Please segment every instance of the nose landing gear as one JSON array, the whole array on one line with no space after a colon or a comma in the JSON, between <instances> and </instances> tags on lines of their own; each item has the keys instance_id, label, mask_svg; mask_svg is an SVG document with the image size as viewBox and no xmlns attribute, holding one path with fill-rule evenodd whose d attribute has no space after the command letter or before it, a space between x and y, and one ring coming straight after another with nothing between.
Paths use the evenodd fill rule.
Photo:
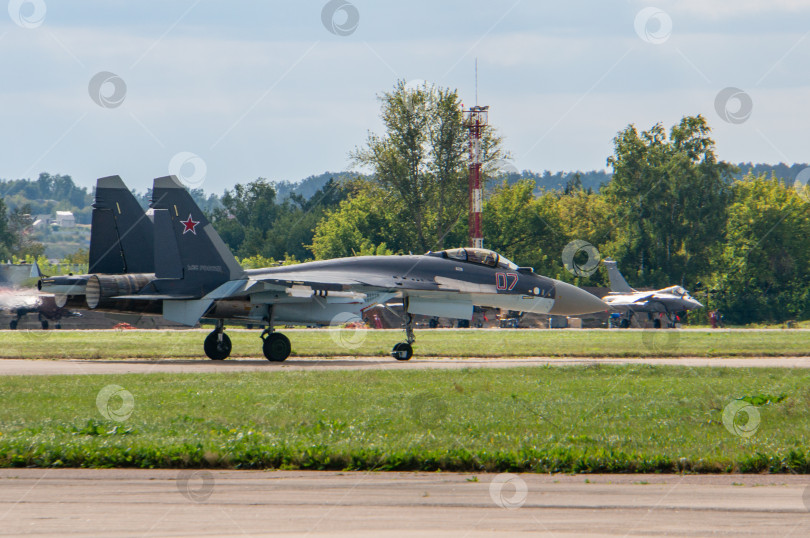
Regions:
<instances>
[{"instance_id":1,"label":"nose landing gear","mask_svg":"<svg viewBox=\"0 0 810 538\"><path fill-rule=\"evenodd\" d=\"M407 342L402 342L395 345L391 352L392 357L398 360L405 361L409 360L413 355L413 350L411 345L415 340L413 329L414 318L412 314L408 313L405 328Z\"/></svg>"}]
</instances>

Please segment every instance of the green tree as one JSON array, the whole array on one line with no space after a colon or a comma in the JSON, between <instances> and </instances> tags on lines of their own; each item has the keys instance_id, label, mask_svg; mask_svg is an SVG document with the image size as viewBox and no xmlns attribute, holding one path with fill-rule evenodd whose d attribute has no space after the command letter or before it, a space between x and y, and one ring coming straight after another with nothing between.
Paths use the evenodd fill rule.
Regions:
<instances>
[{"instance_id":1,"label":"green tree","mask_svg":"<svg viewBox=\"0 0 810 538\"><path fill-rule=\"evenodd\" d=\"M357 149L350 155L356 164L373 170L373 181L392 195L387 211L413 228L414 234L406 250L422 251L443 249L446 240L468 212L467 149L467 133L462 123L461 107L457 91L426 85L413 89L406 88L405 81L398 81L392 91L381 94L381 118L385 127L385 135L370 134L365 147ZM505 158L500 139L488 126L482 133L482 152L484 164Z\"/></svg>"},{"instance_id":2,"label":"green tree","mask_svg":"<svg viewBox=\"0 0 810 538\"><path fill-rule=\"evenodd\" d=\"M606 250L623 261L629 282L646 285L661 285L677 282L687 285L694 284L694 275L705 274L710 270L709 261L721 242L717 231L722 230L729 198L729 188L733 166L716 160L714 141L709 137L710 129L702 116L685 117L671 129L669 139L661 123L640 134L632 124L614 138L614 154L607 161L614 171L612 179L603 189L606 200L613 206L615 231L611 243Z\"/></svg>"},{"instance_id":3,"label":"green tree","mask_svg":"<svg viewBox=\"0 0 810 538\"><path fill-rule=\"evenodd\" d=\"M720 310L731 323L747 323L761 321L782 321L793 318L806 318L810 307L810 251L807 247L807 239L810 235L810 204L795 191L776 178L762 176L748 176L733 185L733 201L729 208L725 231L725 243L716 264L709 295L709 306Z\"/></svg>"}]
</instances>

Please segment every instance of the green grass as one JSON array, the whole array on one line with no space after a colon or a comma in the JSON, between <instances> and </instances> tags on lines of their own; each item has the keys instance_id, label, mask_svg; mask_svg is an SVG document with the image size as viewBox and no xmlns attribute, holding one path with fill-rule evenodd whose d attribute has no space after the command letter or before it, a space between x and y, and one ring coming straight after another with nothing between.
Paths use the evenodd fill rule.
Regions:
<instances>
[{"instance_id":1,"label":"green grass","mask_svg":"<svg viewBox=\"0 0 810 538\"><path fill-rule=\"evenodd\" d=\"M417 356L469 357L474 356L582 356L605 357L672 356L810 356L810 331L787 330L781 331L749 331L595 330L473 330L421 330L416 332L417 341L414 347ZM202 342L208 331L107 331L0 331L0 358L160 358L203 357ZM309 330L283 330L292 340L293 356L386 356L395 342L403 340L403 332L396 330L342 330L313 329ZM262 357L258 331L228 330L233 344L232 357Z\"/></svg>"},{"instance_id":2,"label":"green grass","mask_svg":"<svg viewBox=\"0 0 810 538\"><path fill-rule=\"evenodd\" d=\"M741 369L640 366L599 366L591 367L388 371L300 371L194 375L178 374L7 377L0 380L0 466L77 467L176 467L328 469L578 472L810 472L810 371L789 369ZM759 404L760 425L753 437L745 438L730 434L722 422L724 406L744 396ZM121 422L104 417L96 405L99 392L108 384L120 385L133 396L134 408L130 416ZM114 395L104 409L119 410L123 400Z\"/></svg>"}]
</instances>

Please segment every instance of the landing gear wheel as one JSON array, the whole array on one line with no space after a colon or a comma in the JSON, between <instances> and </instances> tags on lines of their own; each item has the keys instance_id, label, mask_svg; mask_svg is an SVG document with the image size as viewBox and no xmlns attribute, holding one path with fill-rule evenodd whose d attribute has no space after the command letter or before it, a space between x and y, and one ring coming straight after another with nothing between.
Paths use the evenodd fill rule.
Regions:
<instances>
[{"instance_id":1,"label":"landing gear wheel","mask_svg":"<svg viewBox=\"0 0 810 538\"><path fill-rule=\"evenodd\" d=\"M403 342L395 345L391 353L392 357L398 360L404 361L408 360L413 356L413 352L412 347L409 343Z\"/></svg>"},{"instance_id":2,"label":"landing gear wheel","mask_svg":"<svg viewBox=\"0 0 810 538\"><path fill-rule=\"evenodd\" d=\"M626 329L630 327L630 323L629 319L622 319L620 322L620 328Z\"/></svg>"},{"instance_id":3,"label":"landing gear wheel","mask_svg":"<svg viewBox=\"0 0 810 538\"><path fill-rule=\"evenodd\" d=\"M10 330L16 330L18 326L18 320L11 320L9 326Z\"/></svg>"},{"instance_id":4,"label":"landing gear wheel","mask_svg":"<svg viewBox=\"0 0 810 538\"><path fill-rule=\"evenodd\" d=\"M215 330L210 333L206 338L204 342L204 350L206 355L212 360L225 360L230 354L232 346L229 336L224 333L219 333ZM221 339L218 338L221 334Z\"/></svg>"},{"instance_id":5,"label":"landing gear wheel","mask_svg":"<svg viewBox=\"0 0 810 538\"><path fill-rule=\"evenodd\" d=\"M662 326L661 321L660 319L657 319L653 320L653 327L657 329L660 329Z\"/></svg>"},{"instance_id":6,"label":"landing gear wheel","mask_svg":"<svg viewBox=\"0 0 810 538\"><path fill-rule=\"evenodd\" d=\"M281 333L272 332L262 336L263 340L263 352L267 360L274 362L282 362L291 354L291 346L290 341L286 336Z\"/></svg>"},{"instance_id":7,"label":"landing gear wheel","mask_svg":"<svg viewBox=\"0 0 810 538\"><path fill-rule=\"evenodd\" d=\"M47 320L43 319L40 323L43 330L48 330L49 326L49 322Z\"/></svg>"}]
</instances>

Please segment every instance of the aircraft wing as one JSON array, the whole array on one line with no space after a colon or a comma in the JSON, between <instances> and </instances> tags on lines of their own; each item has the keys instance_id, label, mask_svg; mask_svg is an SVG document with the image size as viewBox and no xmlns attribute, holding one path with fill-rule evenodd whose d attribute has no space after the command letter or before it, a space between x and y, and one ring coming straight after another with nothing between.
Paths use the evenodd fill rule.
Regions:
<instances>
[{"instance_id":1,"label":"aircraft wing","mask_svg":"<svg viewBox=\"0 0 810 538\"><path fill-rule=\"evenodd\" d=\"M437 281L421 281L384 275L377 275L365 273L348 275L343 271L315 270L306 271L275 271L270 273L251 275L244 288L245 292L277 290L299 286L307 287L317 291L334 291L361 292L371 290L378 290L401 291L409 290L430 291L442 289Z\"/></svg>"},{"instance_id":2,"label":"aircraft wing","mask_svg":"<svg viewBox=\"0 0 810 538\"><path fill-rule=\"evenodd\" d=\"M613 306L640 306L646 304L650 299L654 297L655 292L651 292L644 294L638 295L616 296L612 297L610 303Z\"/></svg>"}]
</instances>

